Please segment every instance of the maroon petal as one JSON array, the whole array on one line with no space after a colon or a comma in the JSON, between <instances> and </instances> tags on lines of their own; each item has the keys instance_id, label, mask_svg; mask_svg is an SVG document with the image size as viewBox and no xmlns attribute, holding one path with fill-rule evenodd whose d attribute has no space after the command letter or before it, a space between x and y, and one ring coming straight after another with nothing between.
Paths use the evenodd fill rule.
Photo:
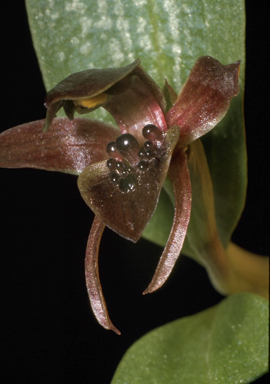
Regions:
<instances>
[{"instance_id":1,"label":"maroon petal","mask_svg":"<svg viewBox=\"0 0 270 384\"><path fill-rule=\"evenodd\" d=\"M56 114L63 105L62 101L58 101L50 106L51 107L47 109L46 118L44 121L44 123L42 129L43 132L46 132L49 128L52 123L52 122L56 116ZM67 116L69 117L68 114Z\"/></svg>"},{"instance_id":2,"label":"maroon petal","mask_svg":"<svg viewBox=\"0 0 270 384\"><path fill-rule=\"evenodd\" d=\"M138 59L126 66L119 68L91 69L74 73L69 76L56 85L46 96L45 101L47 106L62 100L74 100L90 98L104 92L131 73L140 64L140 60Z\"/></svg>"},{"instance_id":3,"label":"maroon petal","mask_svg":"<svg viewBox=\"0 0 270 384\"><path fill-rule=\"evenodd\" d=\"M179 142L183 147L209 131L225 116L230 104L231 98L237 95L239 91L238 80L240 61L229 65L223 65L218 61L209 56L205 56L198 59L195 65L192 69L188 79L179 95L177 100L173 107L169 110L166 116L168 127L175 124L179 125L181 130Z\"/></svg>"},{"instance_id":4,"label":"maroon petal","mask_svg":"<svg viewBox=\"0 0 270 384\"><path fill-rule=\"evenodd\" d=\"M120 331L113 325L109 317L100 282L99 273L98 260L100 241L105 227L106 226L102 223L95 217L91 229L87 244L85 262L85 270L86 284L91 306L96 318L101 325L106 329L113 330L116 334L121 335Z\"/></svg>"},{"instance_id":5,"label":"maroon petal","mask_svg":"<svg viewBox=\"0 0 270 384\"><path fill-rule=\"evenodd\" d=\"M45 98L45 104L47 108L47 113L44 127L44 131L47 131L56 112L62 106L61 101L71 100L74 101L92 98L105 92L112 95L122 92L130 85L131 77L129 76L140 63L139 58L132 63L126 66L119 68L93 69L77 72L72 74L56 85L53 89L49 91ZM85 108L78 107L79 113L87 113L99 107L104 102L99 102L92 108ZM68 114L72 117L72 112ZM102 101L106 102L107 98Z\"/></svg>"},{"instance_id":6,"label":"maroon petal","mask_svg":"<svg viewBox=\"0 0 270 384\"><path fill-rule=\"evenodd\" d=\"M151 78L141 65L137 66L135 69L133 73L133 74L138 76L140 79L152 93L159 104L164 113L166 112L166 101L164 95L162 91L155 81Z\"/></svg>"},{"instance_id":7,"label":"maroon petal","mask_svg":"<svg viewBox=\"0 0 270 384\"><path fill-rule=\"evenodd\" d=\"M164 96L166 101L166 112L174 105L178 97L177 93L174 90L167 81L165 78L165 84L162 91L163 91Z\"/></svg>"},{"instance_id":8,"label":"maroon petal","mask_svg":"<svg viewBox=\"0 0 270 384\"><path fill-rule=\"evenodd\" d=\"M141 143L143 139L141 131L146 124L154 124L164 133L167 129L167 124L161 107L151 90L137 77L135 77L132 84L127 91L113 97L104 107L114 118L122 133L126 133L128 132L135 136L140 143Z\"/></svg>"},{"instance_id":9,"label":"maroon petal","mask_svg":"<svg viewBox=\"0 0 270 384\"><path fill-rule=\"evenodd\" d=\"M122 169L122 171L117 169L113 170L108 167L108 163L105 161L91 165L82 172L78 179L78 186L82 196L87 204L104 224L122 236L135 242L139 239L144 229L151 217L156 207L162 185L167 174L169 165L173 150L179 138L179 128L175 126L169 130L164 135L165 142L160 149L156 148L151 159L141 161L137 164ZM127 154L123 149L122 154L126 160L129 155L132 162L134 160L132 152Z\"/></svg>"},{"instance_id":10,"label":"maroon petal","mask_svg":"<svg viewBox=\"0 0 270 384\"><path fill-rule=\"evenodd\" d=\"M159 288L164 284L171 272L180 254L185 239L190 217L191 207L191 186L186 154L183 149L176 154L174 154L169 171L169 176L173 184L175 199L175 208L174 219L170 235L165 248L162 254L153 278L151 282L143 294L151 293Z\"/></svg>"},{"instance_id":11,"label":"maroon petal","mask_svg":"<svg viewBox=\"0 0 270 384\"><path fill-rule=\"evenodd\" d=\"M108 142L114 140L119 134L118 130L107 124L98 121L80 118L70 121L66 118L58 118L53 121L50 131L42 134L42 128L44 120L35 121L30 123L21 125L3 132L0 136L0 167L13 168L36 168L54 171L65 172L75 174L80 174L85 168L91 164L108 158L106 151L106 146Z\"/></svg>"}]
</instances>

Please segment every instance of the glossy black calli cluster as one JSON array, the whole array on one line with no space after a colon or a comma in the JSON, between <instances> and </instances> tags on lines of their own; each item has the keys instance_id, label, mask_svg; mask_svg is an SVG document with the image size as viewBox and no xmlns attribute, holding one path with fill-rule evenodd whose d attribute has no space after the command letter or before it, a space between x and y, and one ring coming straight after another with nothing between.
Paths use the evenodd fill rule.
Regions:
<instances>
[{"instance_id":1,"label":"glossy black calli cluster","mask_svg":"<svg viewBox=\"0 0 270 384\"><path fill-rule=\"evenodd\" d=\"M142 172L144 173L150 170L160 162L161 148L164 141L163 134L157 126L150 124L143 127L142 134L146 140L143 145L143 147L141 147L135 137L128 133L123 134L116 139L115 141L108 143L106 150L110 157L107 162L107 165L111 172L110 174L110 178L113 185L118 187L124 194L135 190L137 183L140 183L140 176Z\"/></svg>"}]
</instances>

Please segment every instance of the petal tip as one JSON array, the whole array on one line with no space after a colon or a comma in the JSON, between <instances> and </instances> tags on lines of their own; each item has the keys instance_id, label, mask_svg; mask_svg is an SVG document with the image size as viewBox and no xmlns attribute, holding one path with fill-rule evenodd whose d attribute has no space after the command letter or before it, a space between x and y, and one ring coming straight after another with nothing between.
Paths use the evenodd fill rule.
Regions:
<instances>
[{"instance_id":1,"label":"petal tip","mask_svg":"<svg viewBox=\"0 0 270 384\"><path fill-rule=\"evenodd\" d=\"M109 330L113 331L114 332L118 335L119 335L120 337L121 333L112 323L108 329Z\"/></svg>"},{"instance_id":2,"label":"petal tip","mask_svg":"<svg viewBox=\"0 0 270 384\"><path fill-rule=\"evenodd\" d=\"M148 294L152 292L149 288L148 286L143 292L142 294L144 295Z\"/></svg>"}]
</instances>

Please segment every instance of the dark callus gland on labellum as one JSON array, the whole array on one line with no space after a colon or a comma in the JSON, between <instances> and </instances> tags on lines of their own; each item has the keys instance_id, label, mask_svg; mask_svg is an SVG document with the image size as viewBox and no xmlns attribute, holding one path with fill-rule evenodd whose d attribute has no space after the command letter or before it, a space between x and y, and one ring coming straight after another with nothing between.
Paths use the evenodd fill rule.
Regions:
<instances>
[{"instance_id":1,"label":"dark callus gland on labellum","mask_svg":"<svg viewBox=\"0 0 270 384\"><path fill-rule=\"evenodd\" d=\"M85 262L86 282L91 305L96 318L103 327L120 333L110 320L100 285L98 266L99 245L105 225L122 236L135 242L141 237L143 231L154 213L165 178L169 177L173 186L175 198L174 218L170 235L152 280L144 293L150 293L161 287L168 277L181 251L189 223L191 207L191 189L187 158L187 148L190 143L208 132L221 120L228 110L231 98L238 94L238 86L239 62L225 66L208 55L197 60L182 90L178 96L166 81L163 92L141 66L139 58L131 64L121 68L93 69L72 74L61 82L47 94L45 101L47 109L46 119L25 124L3 132L0 136L0 166L12 168L30 167L70 173L78 175L78 186L82 197L95 214L87 245ZM90 112L101 106L114 117L118 127L94 120L74 117L75 112L82 114ZM56 112L63 107L68 118L55 118Z\"/></svg>"}]
</instances>

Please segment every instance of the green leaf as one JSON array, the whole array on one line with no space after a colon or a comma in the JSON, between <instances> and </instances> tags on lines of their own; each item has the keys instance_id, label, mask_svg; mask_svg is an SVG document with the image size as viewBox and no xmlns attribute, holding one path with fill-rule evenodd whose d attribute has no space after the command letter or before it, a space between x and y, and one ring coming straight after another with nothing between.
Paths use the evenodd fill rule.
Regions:
<instances>
[{"instance_id":1,"label":"green leaf","mask_svg":"<svg viewBox=\"0 0 270 384\"><path fill-rule=\"evenodd\" d=\"M244 0L225 0L221 2L214 0L195 1L191 0L120 0L116 1L70 0L26 0L28 15L34 43L45 84L48 90L71 73L93 67L100 68L123 66L140 57L144 67L155 80L163 87L165 77L178 93L186 80L190 70L199 56L211 55L224 64L241 60L240 86L241 90L239 96L233 100L228 114L218 126L204 137L203 141L213 182L217 224L222 244L226 246L238 221L244 205L246 185L246 162L244 128L242 110L244 83L245 61L244 51L245 35L245 19ZM164 192L160 200L160 206L144 234L146 238L164 246L166 242L168 230L163 227L172 221L172 209L167 209L169 201ZM104 111L95 111L90 117L109 119ZM195 236L190 229L189 237L195 241ZM162 237L156 235L165 232Z\"/></svg>"},{"instance_id":2,"label":"green leaf","mask_svg":"<svg viewBox=\"0 0 270 384\"><path fill-rule=\"evenodd\" d=\"M172 86L179 90L187 78L190 70L198 57L207 54L216 58L224 64L244 58L243 46L244 38L244 1L224 0L222 4L214 0L196 2L189 0L171 1L155 0L120 0L116 1L68 0L64 2L60 0L27 0L26 2L33 39L46 87L51 88L70 73L89 68L105 68L111 66L123 66L140 57L145 68L156 81L163 85L165 76Z\"/></svg>"},{"instance_id":3,"label":"green leaf","mask_svg":"<svg viewBox=\"0 0 270 384\"><path fill-rule=\"evenodd\" d=\"M236 98L232 99L231 105L227 114L218 126L206 135L201 138L203 143L213 184L215 208L217 226L222 244L226 248L230 240L232 233L236 226L243 210L246 196L247 178L247 161L243 114L243 87L241 92ZM244 65L240 70L244 72Z\"/></svg>"},{"instance_id":4,"label":"green leaf","mask_svg":"<svg viewBox=\"0 0 270 384\"><path fill-rule=\"evenodd\" d=\"M233 295L225 299L219 304L196 315L177 320L159 328L149 333L140 339L126 352L115 373L112 384L177 384L188 384L192 383L203 384L222 383L227 384L250 383L268 371L268 302L257 295L242 293Z\"/></svg>"}]
</instances>

